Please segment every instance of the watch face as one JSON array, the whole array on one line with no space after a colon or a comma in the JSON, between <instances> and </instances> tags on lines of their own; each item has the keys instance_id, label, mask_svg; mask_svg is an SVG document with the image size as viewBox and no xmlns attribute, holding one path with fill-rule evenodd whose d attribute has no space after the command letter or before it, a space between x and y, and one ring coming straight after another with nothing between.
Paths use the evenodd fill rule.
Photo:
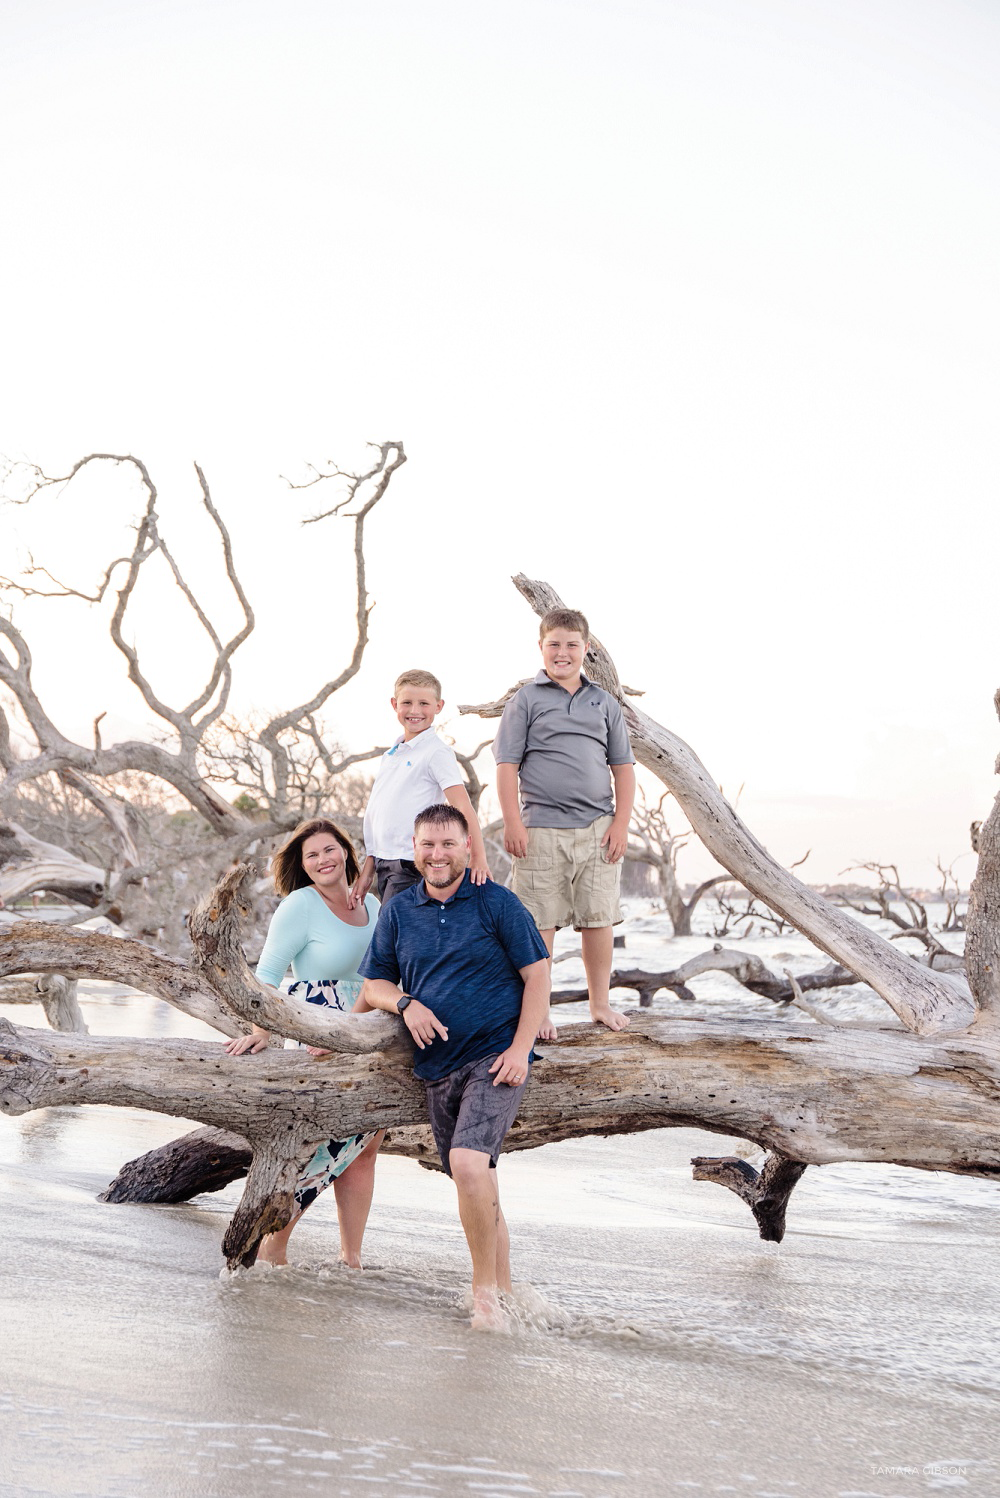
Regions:
<instances>
[{"instance_id":1,"label":"watch face","mask_svg":"<svg viewBox=\"0 0 1000 1498\"><path fill-rule=\"evenodd\" d=\"M411 996L403 996L397 1003L397 1010L401 1015L411 1001Z\"/></svg>"}]
</instances>

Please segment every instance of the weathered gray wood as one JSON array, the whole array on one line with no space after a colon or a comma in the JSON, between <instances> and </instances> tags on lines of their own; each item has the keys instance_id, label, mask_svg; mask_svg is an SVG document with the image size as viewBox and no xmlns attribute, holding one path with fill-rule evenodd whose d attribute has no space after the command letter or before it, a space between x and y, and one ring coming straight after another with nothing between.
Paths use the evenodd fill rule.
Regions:
<instances>
[{"instance_id":1,"label":"weathered gray wood","mask_svg":"<svg viewBox=\"0 0 1000 1498\"><path fill-rule=\"evenodd\" d=\"M59 973L78 978L93 978L126 986L163 999L228 1036L245 1035L248 1026L237 1019L187 965L173 958L156 952L138 940L27 921L0 928L0 978L25 973Z\"/></svg>"},{"instance_id":2,"label":"weathered gray wood","mask_svg":"<svg viewBox=\"0 0 1000 1498\"><path fill-rule=\"evenodd\" d=\"M641 969L613 970L610 982L611 989L632 989L638 994L641 1008L649 1008L657 991L671 989L678 999L687 1002L695 1001L696 996L687 985L689 979L709 971L725 971L751 992L780 1004L795 1003L797 995L792 981L771 971L759 957L752 953L723 948L716 943L712 949L689 960L675 969L654 972ZM853 985L859 981L852 972L832 962L824 968L798 977L795 982L803 992ZM554 989L550 998L553 1004L578 1002L588 997L587 987Z\"/></svg>"},{"instance_id":3,"label":"weathered gray wood","mask_svg":"<svg viewBox=\"0 0 1000 1498\"><path fill-rule=\"evenodd\" d=\"M669 1018L648 1013L634 1016L630 1030L616 1034L588 1025L566 1027L546 1048L523 1101L516 1138L524 1147L560 1138L682 1125L746 1139L801 1163L868 1160L1000 1178L1000 1049L995 1036L970 1032L960 1037L917 1037L898 1030L845 1030L779 1020ZM404 1043L362 1056L343 1053L316 1060L303 1051L278 1051L233 1058L215 1043L68 1036L0 1024L0 1110L12 1115L55 1104L91 1103L148 1108L238 1132L267 1157L259 1177L281 1195L290 1160L305 1163L318 1141L381 1126L392 1128L427 1122L423 1088L412 1076L409 1046ZM229 1246L230 1263L243 1262L266 1216L258 1190Z\"/></svg>"},{"instance_id":4,"label":"weathered gray wood","mask_svg":"<svg viewBox=\"0 0 1000 1498\"><path fill-rule=\"evenodd\" d=\"M25 895L42 890L52 891L91 908L98 904L104 892L105 875L102 869L83 860L55 845L36 838L15 822L2 820L0 824L0 896L8 904Z\"/></svg>"},{"instance_id":5,"label":"weathered gray wood","mask_svg":"<svg viewBox=\"0 0 1000 1498\"><path fill-rule=\"evenodd\" d=\"M787 1204L791 1193L808 1166L800 1161L791 1160L777 1153L770 1153L759 1172L740 1157L693 1157L693 1179L700 1181L712 1181L734 1191L750 1208L758 1224L760 1237L766 1241L781 1242L784 1235Z\"/></svg>"},{"instance_id":6,"label":"weathered gray wood","mask_svg":"<svg viewBox=\"0 0 1000 1498\"><path fill-rule=\"evenodd\" d=\"M24 975L20 977L0 979L0 1004L40 1004L53 1029L77 1033L87 1033L88 1029L78 1001L76 980L55 974Z\"/></svg>"}]
</instances>

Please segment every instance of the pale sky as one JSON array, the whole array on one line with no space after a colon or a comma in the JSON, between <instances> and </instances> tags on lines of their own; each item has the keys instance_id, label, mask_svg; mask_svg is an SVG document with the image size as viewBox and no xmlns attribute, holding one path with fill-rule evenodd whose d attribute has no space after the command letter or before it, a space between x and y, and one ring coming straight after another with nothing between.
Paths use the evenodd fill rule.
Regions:
<instances>
[{"instance_id":1,"label":"pale sky","mask_svg":"<svg viewBox=\"0 0 1000 1498\"><path fill-rule=\"evenodd\" d=\"M688 739L779 859L814 850L803 876L825 880L859 859L895 859L914 883L968 848L968 821L990 809L999 731L991 700L1000 679L995 605L1000 319L1000 6L963 0L533 0L529 3L206 0L7 0L0 18L4 314L0 388L0 451L58 470L89 450L137 452L159 482L163 527L214 598L219 574L202 563L192 460L205 466L261 621L233 697L240 711L286 705L340 667L351 646L344 527L298 528L311 500L282 485L309 460L363 461L366 439L402 438L410 456L370 528L373 643L361 677L328 710L330 729L352 749L388 739L395 725L385 702L398 669L425 664L443 676L448 705L494 696L536 668L535 620L507 580L516 570L545 578L589 617L651 713ZM38 683L66 727L81 733L97 711L142 719L118 663L90 642L103 622L82 608L14 606L35 644ZM119 548L135 493L111 475L71 499L0 513L0 567L9 571L27 547L86 587ZM155 596L135 624L165 691L192 689L198 654ZM448 720L465 746L492 729Z\"/></svg>"}]
</instances>

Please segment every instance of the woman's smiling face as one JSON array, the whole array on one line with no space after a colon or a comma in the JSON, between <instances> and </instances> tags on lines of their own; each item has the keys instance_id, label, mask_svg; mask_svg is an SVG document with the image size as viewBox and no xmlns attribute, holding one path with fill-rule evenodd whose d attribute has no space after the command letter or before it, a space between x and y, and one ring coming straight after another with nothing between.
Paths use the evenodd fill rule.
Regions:
<instances>
[{"instance_id":1,"label":"woman's smiling face","mask_svg":"<svg viewBox=\"0 0 1000 1498\"><path fill-rule=\"evenodd\" d=\"M345 853L335 836L327 832L318 832L305 839L301 847L302 867L308 878L320 888L333 888L345 878Z\"/></svg>"}]
</instances>

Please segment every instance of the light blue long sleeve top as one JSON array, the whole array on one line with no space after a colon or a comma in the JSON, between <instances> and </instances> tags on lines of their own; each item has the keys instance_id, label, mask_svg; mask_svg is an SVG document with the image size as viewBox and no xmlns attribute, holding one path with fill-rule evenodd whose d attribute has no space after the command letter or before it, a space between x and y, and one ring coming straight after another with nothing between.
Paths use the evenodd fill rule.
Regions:
<instances>
[{"instance_id":1,"label":"light blue long sleeve top","mask_svg":"<svg viewBox=\"0 0 1000 1498\"><path fill-rule=\"evenodd\" d=\"M278 988L290 964L295 978L316 982L324 979L345 980L360 984L359 965L371 941L380 907L378 899L370 894L364 899L368 920L365 926L353 926L341 920L331 912L316 888L310 885L294 891L283 899L272 917L256 971L257 978L271 986Z\"/></svg>"}]
</instances>

